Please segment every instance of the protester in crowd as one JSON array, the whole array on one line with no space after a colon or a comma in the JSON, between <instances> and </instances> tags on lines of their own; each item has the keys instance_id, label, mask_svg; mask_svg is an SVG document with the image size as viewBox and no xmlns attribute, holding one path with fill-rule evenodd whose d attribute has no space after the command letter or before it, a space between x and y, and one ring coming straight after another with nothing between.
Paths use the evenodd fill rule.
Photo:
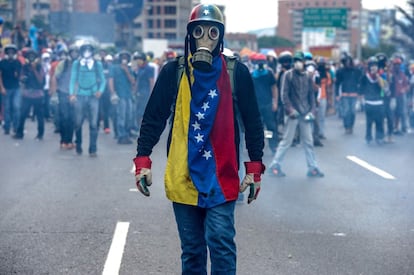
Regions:
<instances>
[{"instance_id":1,"label":"protester in crowd","mask_svg":"<svg viewBox=\"0 0 414 275\"><path fill-rule=\"evenodd\" d=\"M270 167L272 174L278 177L282 177L286 175L282 170L281 165L285 155L292 143L297 126L299 125L301 141L303 144L308 168L307 177L323 177L324 175L320 170L317 164L313 148L312 127L312 121L314 120L315 104L315 93L313 81L309 75L305 70L305 57L303 52L299 51L293 56L294 66L295 67L284 73L281 90L282 99L287 117L284 135L278 146L276 153L269 167Z\"/></svg>"},{"instance_id":2,"label":"protester in crowd","mask_svg":"<svg viewBox=\"0 0 414 275\"><path fill-rule=\"evenodd\" d=\"M269 133L269 136L265 136L268 140L270 149L273 155L275 153L278 141L278 134L275 122L274 121L274 115L273 113L277 111L278 105L278 93L276 85L276 80L273 71L267 67L266 63L267 61L265 54L257 54L254 56L252 56L252 61L254 65L255 63L255 68L252 73L252 77L255 90L260 113L263 123L266 127L266 129Z\"/></svg>"},{"instance_id":3,"label":"protester in crowd","mask_svg":"<svg viewBox=\"0 0 414 275\"><path fill-rule=\"evenodd\" d=\"M44 96L45 74L40 60L37 53L32 49L28 49L25 53L26 62L23 66L21 75L22 89L22 101L21 114L16 132L13 138L18 139L23 139L26 119L29 115L30 109L33 108L37 121L37 134L35 139L39 141L43 140L44 132Z\"/></svg>"},{"instance_id":4,"label":"protester in crowd","mask_svg":"<svg viewBox=\"0 0 414 275\"><path fill-rule=\"evenodd\" d=\"M16 45L12 44L7 44L4 49L4 58L0 62L0 89L1 93L3 110L4 122L3 126L4 134L8 135L11 129L16 133L20 118L21 106L21 94L19 84L20 78L22 65L17 57L18 51Z\"/></svg>"},{"instance_id":5,"label":"protester in crowd","mask_svg":"<svg viewBox=\"0 0 414 275\"><path fill-rule=\"evenodd\" d=\"M141 125L145 108L150 96L152 90L154 85L154 68L149 65L148 63L146 54L141 52L135 52L133 56L137 63L137 70L134 72L136 85L135 96L135 117L134 126L137 130L141 128Z\"/></svg>"},{"instance_id":6,"label":"protester in crowd","mask_svg":"<svg viewBox=\"0 0 414 275\"><path fill-rule=\"evenodd\" d=\"M379 74L378 69L378 59L374 56L368 59L367 65L367 69L366 73L362 76L361 81L359 85L359 93L364 97L365 107L364 106L366 117L366 130L365 139L367 144L371 144L373 138L372 131L372 127L375 123L375 139L376 143L380 145L384 143L384 115L385 111L384 106L384 81Z\"/></svg>"},{"instance_id":7,"label":"protester in crowd","mask_svg":"<svg viewBox=\"0 0 414 275\"><path fill-rule=\"evenodd\" d=\"M97 157L97 143L98 131L97 124L99 103L99 99L106 86L106 80L103 71L102 62L94 60L93 56L95 48L90 41L85 41L80 47L80 59L73 62L71 70L70 86L69 87L70 100L74 105L75 118L76 152L79 156L83 153L82 144L82 126L85 118L88 118L89 126L89 149L88 149L90 157Z\"/></svg>"},{"instance_id":8,"label":"protester in crowd","mask_svg":"<svg viewBox=\"0 0 414 275\"><path fill-rule=\"evenodd\" d=\"M309 60L305 62L305 68L307 72L311 78L313 83L314 94L315 100L315 114L317 114L319 108L318 99L320 87L320 77L319 72L317 69L317 65L314 60ZM319 132L320 134L320 128L319 121L317 116L315 116L315 119L311 122L312 124L312 130L313 142L314 146L323 147L323 143L321 142Z\"/></svg>"},{"instance_id":9,"label":"protester in crowd","mask_svg":"<svg viewBox=\"0 0 414 275\"><path fill-rule=\"evenodd\" d=\"M111 66L108 78L108 86L110 93L110 99L115 109L117 125L115 125L117 134L118 144L132 144L130 137L130 131L132 127L131 123L133 114L132 90L134 85L135 80L131 69L128 64L131 62L131 54L127 51L122 51L118 53L118 63L112 66Z\"/></svg>"},{"instance_id":10,"label":"protester in crowd","mask_svg":"<svg viewBox=\"0 0 414 275\"><path fill-rule=\"evenodd\" d=\"M361 71L357 68L354 65L352 57L346 54L344 54L341 59L343 67L339 68L336 74L335 90L335 94L341 105L341 112L343 120L343 125L345 129L345 134L352 134L355 122L356 113L356 104L358 97L358 84L361 77Z\"/></svg>"},{"instance_id":11,"label":"protester in crowd","mask_svg":"<svg viewBox=\"0 0 414 275\"><path fill-rule=\"evenodd\" d=\"M394 115L394 134L398 135L402 135L406 133L408 128L407 121L407 94L409 87L409 83L408 79L406 75L402 70L403 58L399 55L395 55L392 60L392 65L390 75L390 86L391 92L395 97L396 103Z\"/></svg>"},{"instance_id":12,"label":"protester in crowd","mask_svg":"<svg viewBox=\"0 0 414 275\"><path fill-rule=\"evenodd\" d=\"M172 203L181 243L182 274L207 274L207 254L209 250L212 274L236 275L236 253L234 211L240 185L237 171L239 134L235 121L233 93L226 60L222 54L224 30L224 16L216 5L200 4L193 9L190 15L185 42L185 56L182 60L184 67L179 68L180 61L173 61L166 64L160 73L146 109L138 140L137 155L134 161L136 168L136 183L138 188L144 195L149 196L147 186L151 184L151 164L150 155L173 111L171 125L165 181L167 196ZM246 143L251 161L245 163L247 173L240 190L244 191L250 185L252 194L247 202L255 200L260 189L260 177L264 170L261 160L263 153L263 128L257 104L251 77L246 67L236 61L234 72L237 101L237 108L245 128Z\"/></svg>"},{"instance_id":13,"label":"protester in crowd","mask_svg":"<svg viewBox=\"0 0 414 275\"><path fill-rule=\"evenodd\" d=\"M73 140L74 126L74 108L69 99L69 89L73 62L79 58L79 48L75 45L71 45L69 48L69 52L62 50L59 61L51 80L52 98L56 93L58 97L58 107L60 143L60 148L63 150L69 150L74 148Z\"/></svg>"},{"instance_id":14,"label":"protester in crowd","mask_svg":"<svg viewBox=\"0 0 414 275\"><path fill-rule=\"evenodd\" d=\"M325 133L325 121L328 103L328 88L332 85L331 76L327 67L326 61L324 57L320 57L317 62L317 68L319 76L319 89L317 97L317 119L319 127L319 131L318 136L321 140L326 138Z\"/></svg>"},{"instance_id":15,"label":"protester in crowd","mask_svg":"<svg viewBox=\"0 0 414 275\"><path fill-rule=\"evenodd\" d=\"M110 123L110 119L114 120L115 115L112 106L110 98L111 97L108 85L106 85L105 89L102 94L99 100L99 106L97 126L99 131L99 129L102 121L103 124L103 129L105 134L110 134L111 132ZM113 61L113 57L110 53L109 55L106 50L100 49L99 52L98 60L102 63L104 75L106 80L108 81L110 68L112 67ZM113 127L116 136L116 127L113 122Z\"/></svg>"},{"instance_id":16,"label":"protester in crowd","mask_svg":"<svg viewBox=\"0 0 414 275\"><path fill-rule=\"evenodd\" d=\"M277 55L274 50L268 50L266 54L266 59L267 67L272 70L273 73L276 74L277 68Z\"/></svg>"},{"instance_id":17,"label":"protester in crowd","mask_svg":"<svg viewBox=\"0 0 414 275\"><path fill-rule=\"evenodd\" d=\"M277 73L276 78L276 82L278 94L279 94L278 99L278 110L276 113L276 118L275 116L276 124L276 128L279 129L279 126L283 126L285 123L284 124L285 119L284 104L283 106L281 91L281 87L283 76L285 72L291 69L293 61L293 56L291 52L289 51L284 51L280 53L278 61L281 66L280 67L280 71Z\"/></svg>"}]
</instances>

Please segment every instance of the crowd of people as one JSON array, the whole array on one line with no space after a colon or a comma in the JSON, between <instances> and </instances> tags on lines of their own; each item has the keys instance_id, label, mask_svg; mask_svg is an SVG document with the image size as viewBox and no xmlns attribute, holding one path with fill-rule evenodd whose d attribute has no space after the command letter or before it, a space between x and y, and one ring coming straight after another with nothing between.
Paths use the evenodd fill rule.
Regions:
<instances>
[{"instance_id":1,"label":"crowd of people","mask_svg":"<svg viewBox=\"0 0 414 275\"><path fill-rule=\"evenodd\" d=\"M82 125L84 120L88 118L90 139L89 154L96 155L96 141L100 127L105 134L113 133L118 144L131 144L138 134L144 110L157 76L164 64L176 58L176 52L167 51L163 59L155 59L152 53L120 51L112 55L87 41L67 46L61 41L52 48L44 47L37 51L31 47L20 48L14 44L5 45L0 66L1 115L4 134L12 134L13 138L20 139L24 137L25 122L27 118L37 119L38 124L35 138L39 140L43 138L45 121L54 122L56 133L60 133L60 147L65 150L75 148L78 154L82 154ZM225 48L224 54L235 57L248 67L252 77L268 144L272 154L276 154L278 145L285 138L285 148L296 145L300 142L314 146L323 146L322 140L326 138L325 119L327 115L337 114L343 122L345 134L352 134L358 109L366 113L366 126L365 141L370 144L374 141L379 144L394 142L393 135L402 135L408 132L412 123L414 79L414 65L409 65L402 55L395 54L389 58L381 52L363 62L356 61L345 52L337 63L322 56L315 57L309 52L302 52L302 57L286 50L278 55L272 50L264 54L255 52L246 56L242 56ZM299 95L288 95L283 88L283 76L288 70L297 71L295 64L300 58L303 64L301 70L312 79L313 99L308 113L298 113L302 115L311 114L311 139L296 125L289 127L291 118L296 117L304 99ZM280 169L279 164L275 164L276 170ZM375 134L371 132L375 124ZM298 90L294 80L292 84Z\"/></svg>"}]
</instances>

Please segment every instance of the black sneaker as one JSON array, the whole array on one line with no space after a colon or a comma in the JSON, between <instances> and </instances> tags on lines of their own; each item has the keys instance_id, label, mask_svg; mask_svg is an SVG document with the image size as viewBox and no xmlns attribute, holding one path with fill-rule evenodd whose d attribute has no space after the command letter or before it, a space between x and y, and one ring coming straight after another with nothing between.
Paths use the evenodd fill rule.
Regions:
<instances>
[{"instance_id":1,"label":"black sneaker","mask_svg":"<svg viewBox=\"0 0 414 275\"><path fill-rule=\"evenodd\" d=\"M310 177L324 177L324 175L319 169L315 168L313 169L308 171L307 176Z\"/></svg>"},{"instance_id":2,"label":"black sneaker","mask_svg":"<svg viewBox=\"0 0 414 275\"><path fill-rule=\"evenodd\" d=\"M77 147L76 146L76 151L77 155L82 155L83 151L81 148Z\"/></svg>"},{"instance_id":3,"label":"black sneaker","mask_svg":"<svg viewBox=\"0 0 414 275\"><path fill-rule=\"evenodd\" d=\"M97 153L95 152L93 152L88 155L92 158L96 158L97 157Z\"/></svg>"},{"instance_id":4,"label":"black sneaker","mask_svg":"<svg viewBox=\"0 0 414 275\"><path fill-rule=\"evenodd\" d=\"M14 139L18 139L19 140L23 139L23 135L15 134L11 137Z\"/></svg>"}]
</instances>

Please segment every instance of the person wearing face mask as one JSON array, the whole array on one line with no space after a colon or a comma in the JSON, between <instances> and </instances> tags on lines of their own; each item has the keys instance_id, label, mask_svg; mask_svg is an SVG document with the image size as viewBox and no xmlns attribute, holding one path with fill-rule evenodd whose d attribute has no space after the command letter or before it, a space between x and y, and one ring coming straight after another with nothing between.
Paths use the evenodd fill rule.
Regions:
<instances>
[{"instance_id":1,"label":"person wearing face mask","mask_svg":"<svg viewBox=\"0 0 414 275\"><path fill-rule=\"evenodd\" d=\"M315 87L312 78L305 69L305 57L303 52L297 51L293 58L293 68L284 73L281 90L282 99L287 117L283 139L279 144L276 152L270 165L271 173L277 177L282 177L286 176L281 167L283 159L288 150L291 146L297 126L299 125L300 134L300 138L304 148L306 157L308 170L307 177L323 177L324 175L320 170L316 161L313 145L312 128L312 123L314 119L315 107Z\"/></svg>"},{"instance_id":2,"label":"person wearing face mask","mask_svg":"<svg viewBox=\"0 0 414 275\"><path fill-rule=\"evenodd\" d=\"M371 143L373 139L372 132L372 128L375 123L375 139L376 143L380 145L384 143L384 117L385 113L384 104L384 81L379 74L378 69L378 59L375 57L369 57L367 64L367 72L363 75L359 84L359 94L363 96L365 101L366 127L366 133L365 137L367 144Z\"/></svg>"},{"instance_id":3,"label":"person wearing face mask","mask_svg":"<svg viewBox=\"0 0 414 275\"><path fill-rule=\"evenodd\" d=\"M134 73L136 85L135 86L135 101L134 112L135 114L133 124L136 131L140 129L144 113L145 108L149 99L150 95L154 85L154 68L149 65L147 59L147 54L140 52L135 52L133 58L137 65L136 69Z\"/></svg>"},{"instance_id":4,"label":"person wearing face mask","mask_svg":"<svg viewBox=\"0 0 414 275\"><path fill-rule=\"evenodd\" d=\"M51 79L51 85L52 99L56 94L58 98L58 108L60 143L60 149L65 150L70 150L74 148L73 140L74 126L74 111L73 104L70 103L69 98L69 89L72 65L74 61L78 59L79 55L79 48L75 45L71 45L68 50L69 51L62 50L59 55L59 60L54 73Z\"/></svg>"},{"instance_id":5,"label":"person wearing face mask","mask_svg":"<svg viewBox=\"0 0 414 275\"><path fill-rule=\"evenodd\" d=\"M229 76L230 63L223 54L224 17L221 11L215 4L199 4L192 9L187 26L184 57L166 63L160 72L146 107L137 144L137 153L134 159L135 168L135 182L139 191L146 196L150 195L148 187L152 183L151 162L150 156L170 117L170 128L167 149L167 162L164 179L167 198L171 200L181 244L181 260L182 274L207 274L207 259L211 261L211 274L221 274L232 275L236 274L235 216L235 204L239 193L250 187L248 203L255 201L260 190L260 179L264 169L262 162L264 139L263 127L256 98L252 79L247 67L235 59L232 72ZM246 145L250 160L245 162L246 174L240 187L238 171L240 133L237 118L241 118L244 128ZM233 77L234 82L229 80Z\"/></svg>"},{"instance_id":6,"label":"person wearing face mask","mask_svg":"<svg viewBox=\"0 0 414 275\"><path fill-rule=\"evenodd\" d=\"M71 75L69 89L70 101L74 104L75 120L76 152L79 156L83 153L82 144L82 127L84 119L88 117L89 127L89 157L97 157L97 145L98 129L97 125L98 119L99 99L106 86L106 80L104 75L102 63L99 61L94 60L93 56L95 48L90 41L84 41L79 50L80 54L80 59L73 62L71 70Z\"/></svg>"},{"instance_id":7,"label":"person wearing face mask","mask_svg":"<svg viewBox=\"0 0 414 275\"><path fill-rule=\"evenodd\" d=\"M277 91L279 92L278 101L278 111L277 111L275 120L276 120L277 129L279 129L279 125L282 126L285 124L284 107L280 93L282 80L284 73L292 68L293 60L293 56L291 52L289 51L284 51L279 54L279 58L278 61L280 65L280 69L276 75L276 79Z\"/></svg>"},{"instance_id":8,"label":"person wearing face mask","mask_svg":"<svg viewBox=\"0 0 414 275\"><path fill-rule=\"evenodd\" d=\"M45 74L43 70L41 62L38 57L38 55L32 48L25 51L24 55L26 62L23 66L20 80L22 84L22 101L21 114L16 132L13 138L16 139L23 139L25 123L32 107L37 119L37 134L35 139L41 141L44 135L44 93L43 89L45 84Z\"/></svg>"},{"instance_id":9,"label":"person wearing face mask","mask_svg":"<svg viewBox=\"0 0 414 275\"><path fill-rule=\"evenodd\" d=\"M132 102L132 90L135 80L131 69L128 64L131 62L131 54L125 50L118 53L118 64L115 64L109 68L108 85L111 102L115 108L116 124L116 129L118 144L132 144L130 137L130 132L131 128L133 103Z\"/></svg>"},{"instance_id":10,"label":"person wearing face mask","mask_svg":"<svg viewBox=\"0 0 414 275\"><path fill-rule=\"evenodd\" d=\"M341 114L343 119L343 125L345 129L345 134L349 135L353 133L353 128L355 123L356 111L356 105L358 97L358 84L361 77L361 72L354 64L352 57L346 54L344 54L341 59L342 64L343 66L337 71L335 85L335 94L338 101L340 101Z\"/></svg>"},{"instance_id":11,"label":"person wearing face mask","mask_svg":"<svg viewBox=\"0 0 414 275\"><path fill-rule=\"evenodd\" d=\"M14 44L10 44L5 46L4 51L4 58L0 62L0 89L2 100L3 107L4 125L3 123L4 134L8 135L11 129L15 132L17 129L20 117L21 101L21 97L19 83L22 65L17 58L17 54L18 52L17 48Z\"/></svg>"}]
</instances>

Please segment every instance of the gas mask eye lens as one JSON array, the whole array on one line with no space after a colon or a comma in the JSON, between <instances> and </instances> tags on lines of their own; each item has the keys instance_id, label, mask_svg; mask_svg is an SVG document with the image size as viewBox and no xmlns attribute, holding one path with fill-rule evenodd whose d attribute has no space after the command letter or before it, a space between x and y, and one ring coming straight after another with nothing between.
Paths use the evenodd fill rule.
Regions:
<instances>
[{"instance_id":1,"label":"gas mask eye lens","mask_svg":"<svg viewBox=\"0 0 414 275\"><path fill-rule=\"evenodd\" d=\"M217 40L219 37L220 32L218 28L219 27L213 26L209 28L209 38L213 40Z\"/></svg>"},{"instance_id":2,"label":"gas mask eye lens","mask_svg":"<svg viewBox=\"0 0 414 275\"><path fill-rule=\"evenodd\" d=\"M202 26L200 25L196 25L198 26L195 26L193 30L192 35L195 39L200 39L204 34L204 30Z\"/></svg>"}]
</instances>

